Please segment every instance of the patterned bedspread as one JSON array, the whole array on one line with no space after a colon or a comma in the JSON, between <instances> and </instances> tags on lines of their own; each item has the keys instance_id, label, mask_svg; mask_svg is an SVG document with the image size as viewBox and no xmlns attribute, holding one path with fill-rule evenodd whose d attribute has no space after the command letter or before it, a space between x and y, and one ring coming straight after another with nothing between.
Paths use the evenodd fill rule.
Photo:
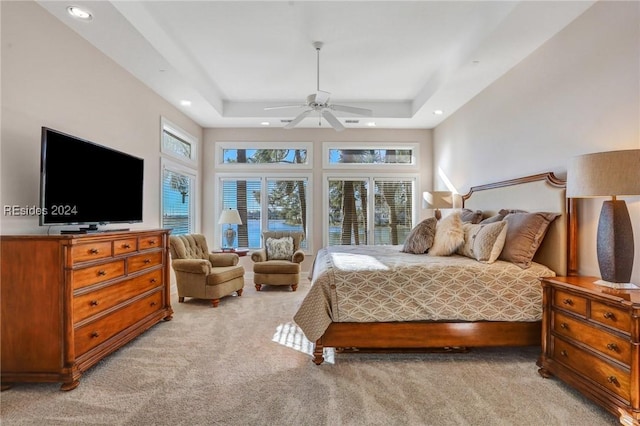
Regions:
<instances>
[{"instance_id":1,"label":"patterned bedspread","mask_svg":"<svg viewBox=\"0 0 640 426\"><path fill-rule=\"evenodd\" d=\"M317 254L311 275L312 285L293 318L311 342L315 341L322 335L331 322L377 322L430 320L493 321L536 321L541 319L542 305L542 293L538 278L556 275L550 268L535 263L526 270L504 261L486 264L461 256L440 257L403 253L400 246L331 246L320 250Z\"/></svg>"}]
</instances>

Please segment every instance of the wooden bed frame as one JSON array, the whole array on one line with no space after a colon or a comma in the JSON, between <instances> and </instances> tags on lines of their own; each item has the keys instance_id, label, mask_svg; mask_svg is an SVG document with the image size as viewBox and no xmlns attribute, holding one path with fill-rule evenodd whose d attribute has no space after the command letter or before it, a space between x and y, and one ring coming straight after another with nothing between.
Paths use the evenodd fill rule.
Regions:
<instances>
[{"instance_id":1,"label":"wooden bed frame","mask_svg":"<svg viewBox=\"0 0 640 426\"><path fill-rule=\"evenodd\" d=\"M421 321L417 322L331 323L323 335L316 341L313 353L313 362L318 365L324 361L323 352L324 347L334 347L338 352L359 351L387 351L392 352L415 351L464 351L472 347L531 346L541 344L541 322L500 322L484 321L470 322ZM572 200L565 197L565 182L550 172L473 187L463 198L463 206L474 210L479 209L490 216L502 208L532 211L550 211L563 213L552 224L534 260L548 266L556 272L558 276L576 274L577 261L576 250L576 235L577 225L575 209Z\"/></svg>"}]
</instances>

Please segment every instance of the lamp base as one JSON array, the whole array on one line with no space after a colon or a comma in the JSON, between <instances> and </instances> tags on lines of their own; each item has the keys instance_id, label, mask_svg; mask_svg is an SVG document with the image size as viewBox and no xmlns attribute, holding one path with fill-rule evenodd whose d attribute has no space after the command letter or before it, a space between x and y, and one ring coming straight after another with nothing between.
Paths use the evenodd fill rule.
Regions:
<instances>
[{"instance_id":1,"label":"lamp base","mask_svg":"<svg viewBox=\"0 0 640 426\"><path fill-rule=\"evenodd\" d=\"M235 240L236 232L233 228L229 226L224 232L224 236L227 244L226 243L226 248L230 249L233 248L233 244Z\"/></svg>"},{"instance_id":2,"label":"lamp base","mask_svg":"<svg viewBox=\"0 0 640 426\"><path fill-rule=\"evenodd\" d=\"M601 276L604 281L615 283L629 283L632 273L634 254L634 246L632 226L625 200L615 200L603 201L597 232L597 257Z\"/></svg>"},{"instance_id":3,"label":"lamp base","mask_svg":"<svg viewBox=\"0 0 640 426\"><path fill-rule=\"evenodd\" d=\"M610 282L602 280L597 280L593 282L594 284L606 287L617 289L640 289L640 287L632 283L618 283Z\"/></svg>"}]
</instances>

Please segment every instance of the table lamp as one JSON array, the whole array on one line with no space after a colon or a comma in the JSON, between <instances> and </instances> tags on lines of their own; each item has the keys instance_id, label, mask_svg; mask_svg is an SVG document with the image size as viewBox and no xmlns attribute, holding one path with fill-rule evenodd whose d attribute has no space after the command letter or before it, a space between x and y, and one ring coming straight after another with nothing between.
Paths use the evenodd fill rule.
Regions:
<instances>
[{"instance_id":1,"label":"table lamp","mask_svg":"<svg viewBox=\"0 0 640 426\"><path fill-rule=\"evenodd\" d=\"M625 200L617 200L618 196L627 196L640 195L640 149L602 152L578 156L571 159L567 172L567 198L611 197L611 199L603 202L597 229L597 255L601 278L606 283L629 283L632 271L634 258L634 246L632 225Z\"/></svg>"},{"instance_id":2,"label":"table lamp","mask_svg":"<svg viewBox=\"0 0 640 426\"><path fill-rule=\"evenodd\" d=\"M226 248L231 249L235 240L236 232L232 225L238 225L242 223L238 210L229 208L230 209L223 210L218 222L218 224L226 224L229 226L223 231L223 235L226 241Z\"/></svg>"},{"instance_id":3,"label":"table lamp","mask_svg":"<svg viewBox=\"0 0 640 426\"><path fill-rule=\"evenodd\" d=\"M435 209L434 215L437 220L440 220L441 216L440 208L453 208L453 196L452 192L448 191L432 191L430 192L423 192L424 205L428 208Z\"/></svg>"}]
</instances>

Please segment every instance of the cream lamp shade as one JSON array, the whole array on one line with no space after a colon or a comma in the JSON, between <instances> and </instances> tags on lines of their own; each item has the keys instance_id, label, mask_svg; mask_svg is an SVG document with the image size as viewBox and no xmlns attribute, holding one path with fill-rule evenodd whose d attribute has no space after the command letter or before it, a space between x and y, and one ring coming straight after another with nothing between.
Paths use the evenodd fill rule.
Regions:
<instances>
[{"instance_id":1,"label":"cream lamp shade","mask_svg":"<svg viewBox=\"0 0 640 426\"><path fill-rule=\"evenodd\" d=\"M226 247L230 249L233 247L233 243L235 239L236 233L235 229L230 225L238 225L243 223L240 216L238 210L234 209L227 209L222 211L219 219L218 224L226 224L228 225L227 229L223 231L223 235L225 239L226 243Z\"/></svg>"},{"instance_id":2,"label":"cream lamp shade","mask_svg":"<svg viewBox=\"0 0 640 426\"><path fill-rule=\"evenodd\" d=\"M640 149L602 152L577 156L570 160L567 171L567 198L611 197L611 200L604 201L600 215L597 234L597 254L600 271L604 283L628 283L630 279L634 260L634 246L632 225L625 201L615 197L640 195Z\"/></svg>"},{"instance_id":3,"label":"cream lamp shade","mask_svg":"<svg viewBox=\"0 0 640 426\"><path fill-rule=\"evenodd\" d=\"M441 214L440 209L453 207L453 193L449 191L432 191L430 192L423 192L423 205L428 208L435 209L434 215L438 220L441 218Z\"/></svg>"}]
</instances>

